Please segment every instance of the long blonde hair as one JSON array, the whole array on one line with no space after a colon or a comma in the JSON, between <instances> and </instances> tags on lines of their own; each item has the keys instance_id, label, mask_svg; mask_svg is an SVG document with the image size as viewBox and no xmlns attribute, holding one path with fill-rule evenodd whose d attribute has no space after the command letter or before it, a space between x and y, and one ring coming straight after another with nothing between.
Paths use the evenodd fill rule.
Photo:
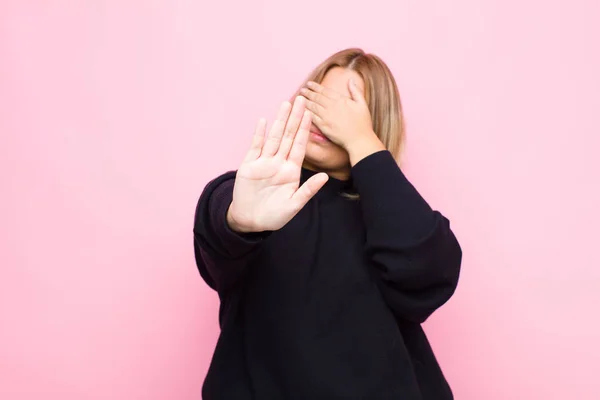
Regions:
<instances>
[{"instance_id":1,"label":"long blonde hair","mask_svg":"<svg viewBox=\"0 0 600 400\"><path fill-rule=\"evenodd\" d=\"M335 67L340 67L351 70L359 74L364 81L365 97L369 107L374 131L385 146L399 162L405 142L405 125L401 102L397 84L388 66L377 55L365 53L361 48L350 48L335 53L315 68L309 75L304 83L311 80L320 84L328 71Z\"/></svg>"}]
</instances>

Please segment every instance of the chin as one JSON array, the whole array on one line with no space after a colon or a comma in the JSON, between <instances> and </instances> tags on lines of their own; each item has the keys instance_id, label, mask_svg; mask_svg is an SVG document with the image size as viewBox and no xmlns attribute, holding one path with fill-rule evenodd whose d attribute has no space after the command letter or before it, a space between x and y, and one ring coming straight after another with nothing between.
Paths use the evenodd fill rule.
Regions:
<instances>
[{"instance_id":1,"label":"chin","mask_svg":"<svg viewBox=\"0 0 600 400\"><path fill-rule=\"evenodd\" d=\"M349 170L350 164L349 157L346 151L342 148L331 143L322 144L309 141L306 149L305 162L306 166L312 169L325 172L340 171Z\"/></svg>"}]
</instances>

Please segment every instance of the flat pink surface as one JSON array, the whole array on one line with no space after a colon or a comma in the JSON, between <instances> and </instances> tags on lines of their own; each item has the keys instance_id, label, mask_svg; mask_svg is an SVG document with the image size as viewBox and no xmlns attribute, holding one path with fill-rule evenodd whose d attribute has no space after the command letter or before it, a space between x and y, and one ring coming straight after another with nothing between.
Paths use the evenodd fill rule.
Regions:
<instances>
[{"instance_id":1,"label":"flat pink surface","mask_svg":"<svg viewBox=\"0 0 600 400\"><path fill-rule=\"evenodd\" d=\"M129 1L3 0L0 9L0 398L8 400L58 399L65 400L198 399L217 336L217 297L203 283L194 267L191 230L195 202L207 180L237 166L260 116L272 118L281 100L285 100L315 64L339 49L356 45L383 56L397 76L408 121L407 174L433 206L449 217L464 249L463 275L456 296L425 325L458 400L600 399L600 233L600 123L600 3L595 1L437 1L301 2Z\"/></svg>"}]
</instances>

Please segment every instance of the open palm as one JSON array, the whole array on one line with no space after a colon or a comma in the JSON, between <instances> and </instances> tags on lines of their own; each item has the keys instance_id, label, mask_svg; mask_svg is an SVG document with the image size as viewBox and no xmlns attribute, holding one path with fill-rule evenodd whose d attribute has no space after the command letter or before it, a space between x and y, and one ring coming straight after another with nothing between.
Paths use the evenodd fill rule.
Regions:
<instances>
[{"instance_id":1,"label":"open palm","mask_svg":"<svg viewBox=\"0 0 600 400\"><path fill-rule=\"evenodd\" d=\"M303 97L297 97L293 106L288 102L284 102L268 135L266 135L266 121L263 119L258 123L251 147L238 170L234 186L233 198L228 214L228 220L233 229L242 232L256 232L279 229L293 218L327 181L327 174L323 173L316 174L300 187L301 169L306 150L311 122L310 112L305 111L305 101Z\"/></svg>"}]
</instances>

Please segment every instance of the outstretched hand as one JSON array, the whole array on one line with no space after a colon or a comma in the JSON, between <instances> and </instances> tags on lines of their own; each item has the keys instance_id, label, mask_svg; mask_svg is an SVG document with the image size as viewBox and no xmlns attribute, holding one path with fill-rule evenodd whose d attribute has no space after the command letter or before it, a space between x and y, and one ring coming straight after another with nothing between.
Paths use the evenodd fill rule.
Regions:
<instances>
[{"instance_id":1,"label":"outstretched hand","mask_svg":"<svg viewBox=\"0 0 600 400\"><path fill-rule=\"evenodd\" d=\"M311 113L305 110L306 101L301 95L295 99L293 106L287 101L282 104L268 135L266 135L266 119L261 119L256 128L251 147L237 172L233 193L233 199L227 214L227 220L232 230L240 232L256 232L278 230L290 221L321 188L329 178L326 173L317 173L300 186L301 167L305 156L311 122Z\"/></svg>"}]
</instances>

